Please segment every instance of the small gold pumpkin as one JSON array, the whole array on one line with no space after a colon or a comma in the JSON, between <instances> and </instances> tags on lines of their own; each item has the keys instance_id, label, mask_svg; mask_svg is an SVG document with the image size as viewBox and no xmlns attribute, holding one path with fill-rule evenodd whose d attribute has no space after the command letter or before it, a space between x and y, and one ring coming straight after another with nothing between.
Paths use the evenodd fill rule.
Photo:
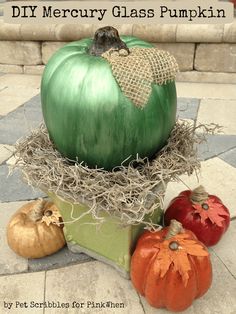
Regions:
<instances>
[{"instance_id":1,"label":"small gold pumpkin","mask_svg":"<svg viewBox=\"0 0 236 314\"><path fill-rule=\"evenodd\" d=\"M65 238L62 230L61 217L56 206L51 202L40 199L29 203L28 203L21 207L12 217L7 227L7 239L9 247L16 253L21 256L27 258L40 258L55 253L65 245Z\"/></svg>"}]
</instances>

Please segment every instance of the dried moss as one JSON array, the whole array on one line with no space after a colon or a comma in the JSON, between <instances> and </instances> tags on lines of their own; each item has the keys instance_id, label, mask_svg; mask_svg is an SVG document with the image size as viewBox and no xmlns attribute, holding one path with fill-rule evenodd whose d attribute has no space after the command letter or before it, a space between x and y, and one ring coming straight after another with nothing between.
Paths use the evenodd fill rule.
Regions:
<instances>
[{"instance_id":1,"label":"dried moss","mask_svg":"<svg viewBox=\"0 0 236 314\"><path fill-rule=\"evenodd\" d=\"M200 169L200 162L197 157L196 144L204 139L204 134L195 132L198 129L186 122L177 122L169 138L167 145L157 154L153 160L141 159L138 157L127 166L116 167L113 171L108 171L101 169L91 169L82 163L74 162L63 157L55 148L50 140L44 124L38 129L33 131L29 136L18 141L15 154L17 161L15 167L20 168L24 178L30 185L37 187L43 190L55 193L62 197L75 203L85 203L91 207L89 211L95 218L99 216L99 211L104 210L115 217L119 217L124 224L134 224L142 222L144 216L148 213L152 213L157 206L163 207L163 201L167 183L171 181L177 181L180 175L185 174L189 175ZM204 126L205 131L213 130Z\"/></svg>"}]
</instances>

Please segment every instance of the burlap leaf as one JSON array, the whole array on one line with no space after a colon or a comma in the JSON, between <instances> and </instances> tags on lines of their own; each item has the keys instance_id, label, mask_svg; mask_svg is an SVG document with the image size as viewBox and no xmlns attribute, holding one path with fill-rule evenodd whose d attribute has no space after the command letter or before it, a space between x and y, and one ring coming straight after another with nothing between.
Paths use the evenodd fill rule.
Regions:
<instances>
[{"instance_id":1,"label":"burlap leaf","mask_svg":"<svg viewBox=\"0 0 236 314\"><path fill-rule=\"evenodd\" d=\"M119 51L110 50L101 55L110 63L112 70L114 76L124 94L138 107L144 107L147 103L152 91L152 83L161 85L174 80L177 72L178 72L178 66L175 58L166 51L160 50L156 48L141 48L135 47L130 49L130 54L126 55L123 50Z\"/></svg>"}]
</instances>

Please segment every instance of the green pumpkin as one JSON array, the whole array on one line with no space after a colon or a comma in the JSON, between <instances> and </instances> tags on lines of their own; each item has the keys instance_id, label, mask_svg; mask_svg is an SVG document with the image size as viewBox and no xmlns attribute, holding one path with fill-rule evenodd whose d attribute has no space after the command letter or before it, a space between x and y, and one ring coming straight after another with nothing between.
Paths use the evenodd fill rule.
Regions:
<instances>
[{"instance_id":1,"label":"green pumpkin","mask_svg":"<svg viewBox=\"0 0 236 314\"><path fill-rule=\"evenodd\" d=\"M147 104L144 108L138 108L123 94L113 75L110 64L103 57L90 55L88 51L93 40L88 38L68 44L56 52L49 61L43 74L41 86L41 100L44 119L51 139L60 153L72 160L84 161L90 167L102 167L108 170L120 165L124 160L129 161L136 158L137 154L141 157L151 157L164 146L175 123L177 101L175 83L171 82L161 86L152 84L152 93ZM121 36L122 41L126 44L128 48L137 47L148 48L152 45L134 37L128 36Z\"/></svg>"}]
</instances>

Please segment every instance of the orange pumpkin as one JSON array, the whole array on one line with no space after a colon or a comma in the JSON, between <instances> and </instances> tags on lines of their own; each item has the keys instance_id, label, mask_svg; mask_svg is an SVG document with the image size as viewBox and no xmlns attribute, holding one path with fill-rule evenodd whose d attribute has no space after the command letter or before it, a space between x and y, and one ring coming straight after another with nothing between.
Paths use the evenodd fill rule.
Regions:
<instances>
[{"instance_id":1,"label":"orange pumpkin","mask_svg":"<svg viewBox=\"0 0 236 314\"><path fill-rule=\"evenodd\" d=\"M8 244L13 251L19 255L26 258L40 258L54 253L60 249L65 245L65 240L60 221L60 215L56 206L51 202L40 199L35 201L28 203L20 208L12 217L7 228L7 238Z\"/></svg>"},{"instance_id":2,"label":"orange pumpkin","mask_svg":"<svg viewBox=\"0 0 236 314\"><path fill-rule=\"evenodd\" d=\"M157 308L166 308L171 311L182 311L189 307L195 299L203 295L209 289L212 279L212 269L209 254L205 246L197 240L196 236L190 231L183 229L181 224L175 220L172 220L170 227L163 228L161 231L144 233L139 239L135 250L131 260L131 279L134 286L141 295L145 296L150 305Z\"/></svg>"}]
</instances>

